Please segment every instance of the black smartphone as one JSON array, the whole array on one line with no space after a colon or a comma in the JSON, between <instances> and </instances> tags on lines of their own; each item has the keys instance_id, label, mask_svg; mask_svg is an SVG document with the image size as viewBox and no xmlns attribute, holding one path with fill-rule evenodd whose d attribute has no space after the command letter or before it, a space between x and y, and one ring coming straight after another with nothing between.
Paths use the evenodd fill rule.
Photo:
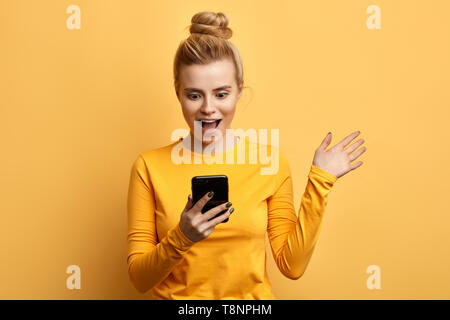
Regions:
<instances>
[{"instance_id":1,"label":"black smartphone","mask_svg":"<svg viewBox=\"0 0 450 320\"><path fill-rule=\"evenodd\" d=\"M205 205L202 210L202 214L213 208L221 204L228 202L228 179L226 175L206 175L204 176L196 176L192 178L192 187L193 205L206 194L210 191L214 191L214 195ZM209 220L213 219L222 214L226 212L229 209L225 209L210 219ZM229 217L223 221L221 223L229 221Z\"/></svg>"}]
</instances>

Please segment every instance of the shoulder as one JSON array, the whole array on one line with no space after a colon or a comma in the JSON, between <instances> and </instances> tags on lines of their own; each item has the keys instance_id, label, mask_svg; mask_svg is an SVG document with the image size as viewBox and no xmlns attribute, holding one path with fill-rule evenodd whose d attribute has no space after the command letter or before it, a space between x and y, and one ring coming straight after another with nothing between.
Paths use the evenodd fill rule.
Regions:
<instances>
[{"instance_id":1,"label":"shoulder","mask_svg":"<svg viewBox=\"0 0 450 320\"><path fill-rule=\"evenodd\" d=\"M173 142L172 143L146 150L142 152L141 152L140 156L145 159L148 159L160 157L165 155L168 154L170 155L171 151L175 145L176 145L181 142L181 139L178 140Z\"/></svg>"},{"instance_id":2,"label":"shoulder","mask_svg":"<svg viewBox=\"0 0 450 320\"><path fill-rule=\"evenodd\" d=\"M258 155L258 160L261 166L269 168L265 171L267 175L282 176L289 175L290 172L288 159L282 149L277 142L276 144L250 140L248 144L250 150Z\"/></svg>"},{"instance_id":3,"label":"shoulder","mask_svg":"<svg viewBox=\"0 0 450 320\"><path fill-rule=\"evenodd\" d=\"M137 155L134 161L134 166L143 167L149 168L151 164L152 166L158 163L164 162L165 160L170 159L171 153L174 146L180 143L180 139L178 140L166 145L142 151L142 152Z\"/></svg>"}]
</instances>

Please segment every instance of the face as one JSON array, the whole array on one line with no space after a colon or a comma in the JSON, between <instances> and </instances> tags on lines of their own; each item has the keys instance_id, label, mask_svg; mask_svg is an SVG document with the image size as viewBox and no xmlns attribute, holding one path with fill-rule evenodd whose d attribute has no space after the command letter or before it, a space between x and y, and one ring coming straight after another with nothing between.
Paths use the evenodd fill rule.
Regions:
<instances>
[{"instance_id":1,"label":"face","mask_svg":"<svg viewBox=\"0 0 450 320\"><path fill-rule=\"evenodd\" d=\"M184 117L191 131L191 136L199 140L203 140L203 146L213 143L213 139L206 139L213 135L218 129L222 133L222 137L225 138L225 130L229 129L236 109L236 105L242 94L242 86L238 86L235 79L235 70L233 62L229 59L215 61L205 65L196 64L188 66L182 65L180 72L180 86L178 94L178 98L181 104ZM195 120L202 128L203 139L196 134L194 130L194 126ZM210 124L199 120L216 120Z\"/></svg>"}]
</instances>

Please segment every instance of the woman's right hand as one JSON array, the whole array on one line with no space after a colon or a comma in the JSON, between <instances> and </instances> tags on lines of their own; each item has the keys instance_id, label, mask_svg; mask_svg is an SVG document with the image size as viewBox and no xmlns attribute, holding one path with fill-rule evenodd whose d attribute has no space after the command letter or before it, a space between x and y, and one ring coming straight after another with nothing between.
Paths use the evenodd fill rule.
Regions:
<instances>
[{"instance_id":1,"label":"woman's right hand","mask_svg":"<svg viewBox=\"0 0 450 320\"><path fill-rule=\"evenodd\" d=\"M196 242L207 238L212 232L217 224L219 224L230 216L234 209L230 209L231 203L229 202L224 203L213 208L204 213L201 212L204 206L212 197L208 196L207 192L203 197L198 200L196 204L193 205L193 200L191 195L188 196L188 201L181 215L179 225L181 230L186 237L192 241ZM207 221L225 209L227 211L215 218L209 221Z\"/></svg>"}]
</instances>

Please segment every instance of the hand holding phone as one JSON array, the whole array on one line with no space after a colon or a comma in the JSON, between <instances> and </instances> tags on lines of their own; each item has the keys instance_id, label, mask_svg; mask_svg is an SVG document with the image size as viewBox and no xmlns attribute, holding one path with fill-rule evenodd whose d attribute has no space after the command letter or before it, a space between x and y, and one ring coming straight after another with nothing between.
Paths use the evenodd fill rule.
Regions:
<instances>
[{"instance_id":1,"label":"hand holding phone","mask_svg":"<svg viewBox=\"0 0 450 320\"><path fill-rule=\"evenodd\" d=\"M228 179L226 175L204 175L202 176L196 176L191 179L191 185L194 204L207 192L213 191L214 193L213 197L205 204L202 210L202 214L213 208L221 204L228 202ZM224 211L219 212L217 216L226 212ZM228 222L228 218L222 222Z\"/></svg>"},{"instance_id":2,"label":"hand holding phone","mask_svg":"<svg viewBox=\"0 0 450 320\"><path fill-rule=\"evenodd\" d=\"M229 201L223 201L224 193L220 194L221 190L224 191L223 178L219 178L223 181L220 184L223 188L207 191L203 194L199 193L201 188L195 187L196 183L193 183L193 190L195 190L195 198L202 196L196 201L194 201L194 197L190 196L188 197L188 201L181 215L179 225L181 230L186 237L192 241L196 242L204 239L210 235L217 224L227 221L229 217L234 210L231 206L232 205ZM214 197L216 195L216 191L219 191L218 200L221 204L210 206L212 205L206 206ZM228 199L228 187L226 183L226 200ZM200 184L207 188L207 184ZM193 181L196 180L194 176Z\"/></svg>"}]
</instances>

